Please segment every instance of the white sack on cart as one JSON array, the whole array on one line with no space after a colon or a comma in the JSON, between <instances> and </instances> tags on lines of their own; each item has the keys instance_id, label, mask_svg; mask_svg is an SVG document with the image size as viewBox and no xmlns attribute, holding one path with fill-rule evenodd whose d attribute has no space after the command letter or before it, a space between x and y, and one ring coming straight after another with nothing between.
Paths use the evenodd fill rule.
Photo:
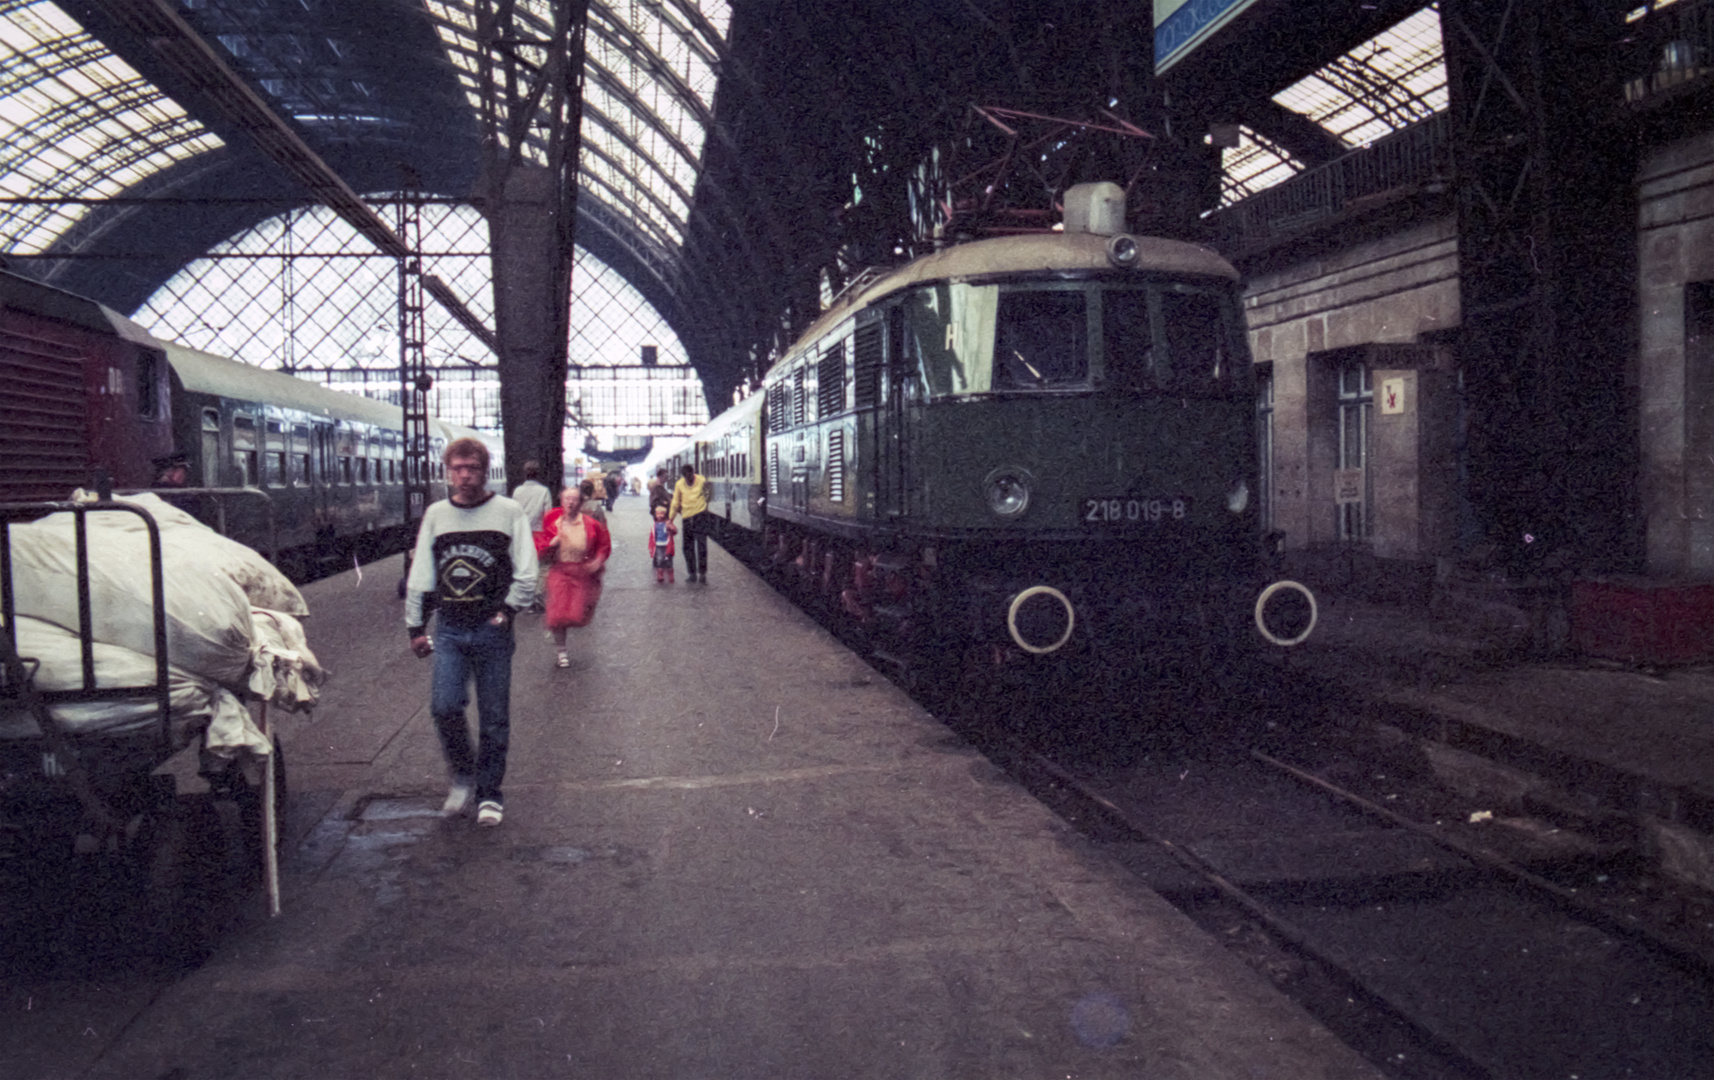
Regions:
<instances>
[{"instance_id":1,"label":"white sack on cart","mask_svg":"<svg viewBox=\"0 0 1714 1080\"><path fill-rule=\"evenodd\" d=\"M203 538L221 539L199 524L172 523L161 526L164 592L167 618L168 655L174 667L236 688L246 685L254 642L249 600L229 576L209 571L215 553ZM124 647L147 656L154 656L154 631L147 532L139 518L125 511L88 513L87 518L92 635L96 641ZM75 631L78 625L75 533L71 513L61 513L10 529L16 612Z\"/></svg>"},{"instance_id":2,"label":"white sack on cart","mask_svg":"<svg viewBox=\"0 0 1714 1080\"><path fill-rule=\"evenodd\" d=\"M265 759L272 751L272 744L255 722L250 710L230 691L223 687L213 686L213 714L205 733L204 750L220 759L232 760L246 754Z\"/></svg>"},{"instance_id":3,"label":"white sack on cart","mask_svg":"<svg viewBox=\"0 0 1714 1080\"><path fill-rule=\"evenodd\" d=\"M56 625L22 616L17 621L16 639L19 656L39 662L34 679L36 688L46 691L82 690L82 655L78 637ZM49 710L64 730L80 735L123 735L153 731L158 721L157 703L153 696L119 701L55 704ZM181 749L208 726L217 711L216 684L169 666L169 706L173 749ZM98 688L153 686L156 676L155 658L119 646L96 642L91 649ZM0 740L34 738L41 734L34 716L24 711L0 710Z\"/></svg>"},{"instance_id":4,"label":"white sack on cart","mask_svg":"<svg viewBox=\"0 0 1714 1080\"><path fill-rule=\"evenodd\" d=\"M207 572L218 573L230 578L244 592L252 606L281 611L300 619L308 615L307 605L297 587L259 552L242 543L222 536L192 515L151 493L115 497L114 501L134 505L148 511L155 519L162 533L163 553L183 551ZM144 531L144 524L135 515L118 513L100 516L113 520L103 522L114 527ZM79 488L72 496L76 501L93 501L94 495Z\"/></svg>"},{"instance_id":5,"label":"white sack on cart","mask_svg":"<svg viewBox=\"0 0 1714 1080\"><path fill-rule=\"evenodd\" d=\"M317 702L319 688L325 680L325 673L308 645L301 623L290 615L257 607L252 609L254 635L257 642L249 687L252 693L290 711L309 711Z\"/></svg>"}]
</instances>

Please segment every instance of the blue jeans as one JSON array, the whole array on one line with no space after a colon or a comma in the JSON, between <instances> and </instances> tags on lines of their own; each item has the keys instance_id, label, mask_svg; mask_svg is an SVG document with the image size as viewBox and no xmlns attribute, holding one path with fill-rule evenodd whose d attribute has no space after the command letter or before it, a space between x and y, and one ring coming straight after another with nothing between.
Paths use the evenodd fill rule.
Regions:
<instances>
[{"instance_id":1,"label":"blue jeans","mask_svg":"<svg viewBox=\"0 0 1714 1080\"><path fill-rule=\"evenodd\" d=\"M440 619L436 628L431 711L453 781L473 783L477 800L501 800L501 783L505 774L509 735L510 668L515 645L512 622L498 628L485 622L473 628L452 626ZM467 680L474 680L479 720L479 746L474 759L465 714Z\"/></svg>"}]
</instances>

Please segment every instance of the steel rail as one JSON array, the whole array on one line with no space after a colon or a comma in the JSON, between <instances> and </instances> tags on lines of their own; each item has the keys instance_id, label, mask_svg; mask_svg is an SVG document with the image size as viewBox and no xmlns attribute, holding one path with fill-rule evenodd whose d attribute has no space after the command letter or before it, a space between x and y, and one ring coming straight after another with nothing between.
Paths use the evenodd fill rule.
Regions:
<instances>
[{"instance_id":1,"label":"steel rail","mask_svg":"<svg viewBox=\"0 0 1714 1080\"><path fill-rule=\"evenodd\" d=\"M1541 893L1570 914L1609 933L1643 944L1688 972L1704 979L1714 980L1714 960L1699 951L1658 934L1645 924L1627 921L1607 911L1568 888L1536 874L1487 849L1446 836L1435 828L1418 823L1308 772L1253 748L1250 757L1389 823L1423 837L1445 849Z\"/></svg>"},{"instance_id":2,"label":"steel rail","mask_svg":"<svg viewBox=\"0 0 1714 1080\"><path fill-rule=\"evenodd\" d=\"M1222 896L1262 923L1285 944L1337 976L1351 993L1391 1015L1431 1049L1477 1076L1498 1078L1501 1074L1474 1058L1420 1020L1402 1003L1368 985L1361 976L1337 959L1316 948L1309 934L1269 910L1264 904L1224 877L1217 869L1194 853L1147 829L1126 810L1038 752L1022 746L1011 739L997 740L1023 763L1038 770L1094 807L1124 830L1166 850L1183 867L1211 884Z\"/></svg>"}]
</instances>

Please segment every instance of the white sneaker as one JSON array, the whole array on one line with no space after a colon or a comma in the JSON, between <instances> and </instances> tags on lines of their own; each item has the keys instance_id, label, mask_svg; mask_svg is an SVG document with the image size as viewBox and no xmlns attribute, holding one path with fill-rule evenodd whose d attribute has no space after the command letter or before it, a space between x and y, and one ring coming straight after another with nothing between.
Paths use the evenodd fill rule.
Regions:
<instances>
[{"instance_id":1,"label":"white sneaker","mask_svg":"<svg viewBox=\"0 0 1714 1080\"><path fill-rule=\"evenodd\" d=\"M462 815L467 811L473 791L472 785L465 782L454 782L451 786L441 811L442 817L453 817Z\"/></svg>"},{"instance_id":2,"label":"white sneaker","mask_svg":"<svg viewBox=\"0 0 1714 1080\"><path fill-rule=\"evenodd\" d=\"M480 803L477 819L478 826L491 827L501 824L503 813L502 805L498 800L486 799Z\"/></svg>"}]
</instances>

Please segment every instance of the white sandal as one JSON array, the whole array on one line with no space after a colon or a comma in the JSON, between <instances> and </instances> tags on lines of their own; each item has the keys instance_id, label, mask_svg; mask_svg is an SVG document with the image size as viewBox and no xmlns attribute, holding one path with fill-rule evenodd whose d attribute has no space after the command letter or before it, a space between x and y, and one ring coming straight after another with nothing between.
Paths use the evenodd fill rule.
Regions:
<instances>
[{"instance_id":1,"label":"white sandal","mask_svg":"<svg viewBox=\"0 0 1714 1080\"><path fill-rule=\"evenodd\" d=\"M557 656L556 663L556 667L562 669L570 668L568 653L564 651L560 651Z\"/></svg>"}]
</instances>

